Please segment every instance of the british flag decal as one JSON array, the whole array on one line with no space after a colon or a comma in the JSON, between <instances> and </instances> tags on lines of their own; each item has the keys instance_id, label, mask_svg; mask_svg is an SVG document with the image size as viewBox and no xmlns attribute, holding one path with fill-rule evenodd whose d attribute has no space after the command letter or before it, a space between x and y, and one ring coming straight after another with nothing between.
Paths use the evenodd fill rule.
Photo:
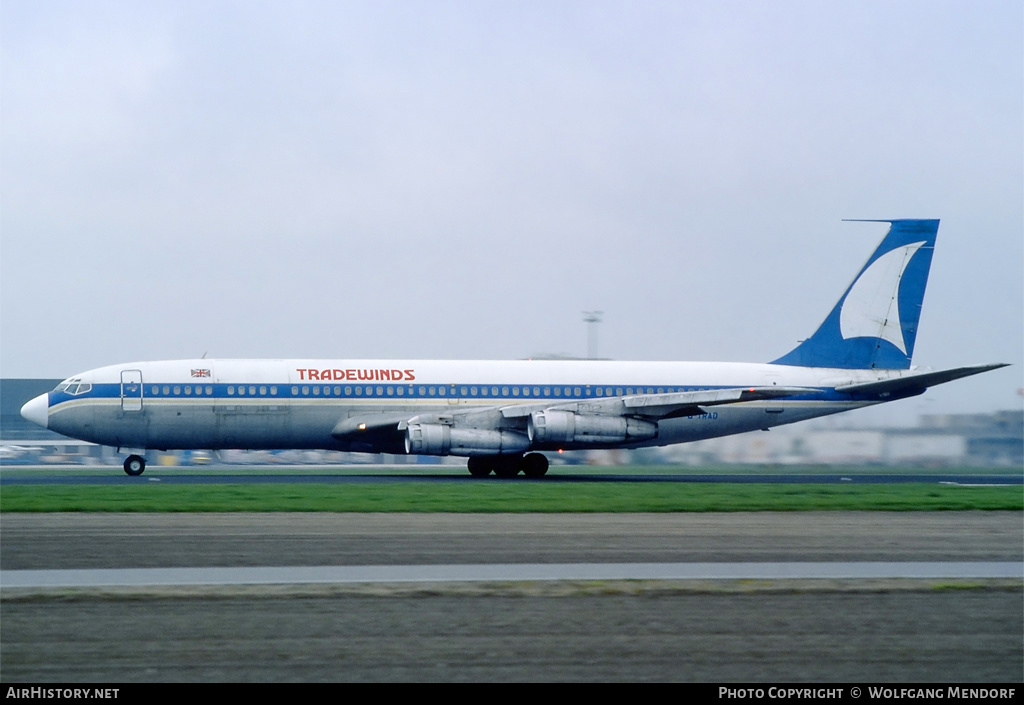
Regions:
<instances>
[{"instance_id":1,"label":"british flag decal","mask_svg":"<svg viewBox=\"0 0 1024 705\"><path fill-rule=\"evenodd\" d=\"M208 369L191 369L191 376L194 378L206 378L211 377L211 371Z\"/></svg>"}]
</instances>

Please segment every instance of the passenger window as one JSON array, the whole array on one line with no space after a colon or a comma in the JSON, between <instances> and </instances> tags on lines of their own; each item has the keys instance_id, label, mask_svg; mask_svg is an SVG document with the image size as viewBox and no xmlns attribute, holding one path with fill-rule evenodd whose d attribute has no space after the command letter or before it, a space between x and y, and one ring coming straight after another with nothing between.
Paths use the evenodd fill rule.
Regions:
<instances>
[{"instance_id":1,"label":"passenger window","mask_svg":"<svg viewBox=\"0 0 1024 705\"><path fill-rule=\"evenodd\" d=\"M227 394L230 395L234 395L235 391L235 389L232 385L227 388Z\"/></svg>"},{"instance_id":2,"label":"passenger window","mask_svg":"<svg viewBox=\"0 0 1024 705\"><path fill-rule=\"evenodd\" d=\"M265 396L267 392L267 388L264 386L260 386L259 391L260 396Z\"/></svg>"}]
</instances>

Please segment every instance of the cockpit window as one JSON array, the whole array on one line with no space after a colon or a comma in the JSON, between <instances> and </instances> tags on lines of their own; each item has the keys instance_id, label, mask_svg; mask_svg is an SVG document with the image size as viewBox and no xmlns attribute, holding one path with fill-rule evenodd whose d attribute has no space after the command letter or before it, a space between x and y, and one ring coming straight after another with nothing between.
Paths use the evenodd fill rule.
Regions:
<instances>
[{"instance_id":1,"label":"cockpit window","mask_svg":"<svg viewBox=\"0 0 1024 705\"><path fill-rule=\"evenodd\" d=\"M79 378L72 378L64 381L53 390L56 392L64 392L70 395L84 394L90 391L92 387L91 383L82 383Z\"/></svg>"}]
</instances>

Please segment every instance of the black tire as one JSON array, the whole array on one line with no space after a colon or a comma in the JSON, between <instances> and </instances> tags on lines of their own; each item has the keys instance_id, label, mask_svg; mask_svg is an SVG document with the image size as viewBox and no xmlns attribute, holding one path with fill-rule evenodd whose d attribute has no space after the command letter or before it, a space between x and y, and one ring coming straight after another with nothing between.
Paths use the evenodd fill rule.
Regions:
<instances>
[{"instance_id":1,"label":"black tire","mask_svg":"<svg viewBox=\"0 0 1024 705\"><path fill-rule=\"evenodd\" d=\"M529 478L538 478L542 477L547 473L549 466L548 458L540 453L530 453L523 458L522 467L524 475Z\"/></svg>"},{"instance_id":2,"label":"black tire","mask_svg":"<svg viewBox=\"0 0 1024 705\"><path fill-rule=\"evenodd\" d=\"M123 463L124 472L130 476L139 476L144 472L146 465L145 459L137 455L130 455Z\"/></svg>"},{"instance_id":3,"label":"black tire","mask_svg":"<svg viewBox=\"0 0 1024 705\"><path fill-rule=\"evenodd\" d=\"M494 472L497 477L502 478L512 478L518 475L521 469L522 457L515 457L499 456L494 459Z\"/></svg>"},{"instance_id":4,"label":"black tire","mask_svg":"<svg viewBox=\"0 0 1024 705\"><path fill-rule=\"evenodd\" d=\"M492 470L492 464L490 458L483 456L473 456L468 459L468 468L469 472L473 477L482 478L489 476Z\"/></svg>"}]
</instances>

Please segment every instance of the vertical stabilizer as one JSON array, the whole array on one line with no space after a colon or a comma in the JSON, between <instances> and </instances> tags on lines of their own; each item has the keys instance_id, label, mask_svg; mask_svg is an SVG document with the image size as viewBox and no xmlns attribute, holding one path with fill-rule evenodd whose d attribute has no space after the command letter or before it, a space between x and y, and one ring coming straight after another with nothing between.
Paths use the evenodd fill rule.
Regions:
<instances>
[{"instance_id":1,"label":"vertical stabilizer","mask_svg":"<svg viewBox=\"0 0 1024 705\"><path fill-rule=\"evenodd\" d=\"M938 220L888 220L891 229L815 334L772 363L785 365L855 369L906 369L910 367L926 285L939 224Z\"/></svg>"}]
</instances>

